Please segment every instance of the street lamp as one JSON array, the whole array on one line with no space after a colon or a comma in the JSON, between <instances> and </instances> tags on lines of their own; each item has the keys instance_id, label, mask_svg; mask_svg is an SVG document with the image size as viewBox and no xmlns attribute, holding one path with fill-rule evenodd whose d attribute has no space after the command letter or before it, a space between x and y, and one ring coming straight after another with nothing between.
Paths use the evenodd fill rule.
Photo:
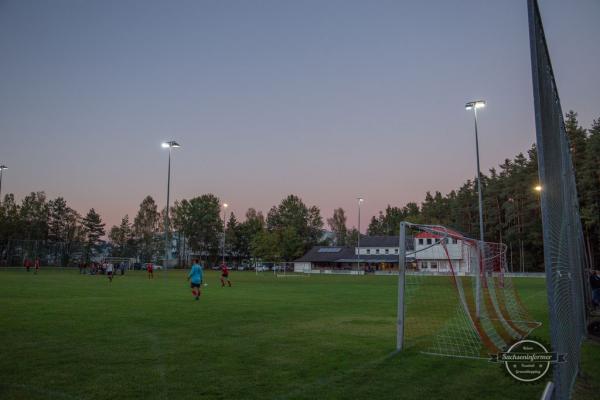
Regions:
<instances>
[{"instance_id":1,"label":"street lamp","mask_svg":"<svg viewBox=\"0 0 600 400\"><path fill-rule=\"evenodd\" d=\"M539 184L535 186L534 189L537 193L538 200L540 211L540 215L541 213L542 206L541 199L541 193L543 189L543 187Z\"/></svg>"},{"instance_id":2,"label":"street lamp","mask_svg":"<svg viewBox=\"0 0 600 400\"><path fill-rule=\"evenodd\" d=\"M474 116L475 138L477 169L478 195L479 201L479 216L481 251L482 253L480 259L482 260L485 254L484 245L485 247L484 235L483 212L481 177L479 156L478 135L477 109L485 107L486 102L482 100L468 102L465 106L466 110L473 110ZM481 291L481 270L482 266L481 264L478 272L477 270L476 283L476 316L479 317L480 313Z\"/></svg>"},{"instance_id":3,"label":"street lamp","mask_svg":"<svg viewBox=\"0 0 600 400\"><path fill-rule=\"evenodd\" d=\"M223 229L223 240L222 259L222 264L225 265L225 253L226 233L226 212L228 205L227 203L223 203L223 216L224 214L223 221L224 222Z\"/></svg>"},{"instance_id":4,"label":"street lamp","mask_svg":"<svg viewBox=\"0 0 600 400\"><path fill-rule=\"evenodd\" d=\"M169 148L168 165L167 193L167 204L166 208L164 226L165 224L165 271L168 267L168 263L170 258L170 248L171 248L169 240L169 219L170 197L170 190L171 168L171 152L173 148L177 148L182 147L175 141L171 140L171 141L164 142L161 144L162 148Z\"/></svg>"},{"instance_id":5,"label":"street lamp","mask_svg":"<svg viewBox=\"0 0 600 400\"><path fill-rule=\"evenodd\" d=\"M4 170L8 169L4 164L0 165L0 204L2 201L1 193L2 179L2 175Z\"/></svg>"},{"instance_id":6,"label":"street lamp","mask_svg":"<svg viewBox=\"0 0 600 400\"><path fill-rule=\"evenodd\" d=\"M358 257L357 262L358 270L360 270L360 234L361 236L360 228L361 216L360 218L361 207L360 207L362 202L364 202L364 199L360 197L356 199L358 204L358 236L357 243L358 253Z\"/></svg>"}]
</instances>

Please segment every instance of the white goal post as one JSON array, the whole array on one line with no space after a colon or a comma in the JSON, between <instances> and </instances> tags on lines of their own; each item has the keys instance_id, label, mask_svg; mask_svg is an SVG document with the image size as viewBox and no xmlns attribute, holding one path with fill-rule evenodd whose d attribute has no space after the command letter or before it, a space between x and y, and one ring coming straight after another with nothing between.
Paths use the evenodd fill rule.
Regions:
<instances>
[{"instance_id":1,"label":"white goal post","mask_svg":"<svg viewBox=\"0 0 600 400\"><path fill-rule=\"evenodd\" d=\"M440 225L426 225L401 222L399 236L399 265L397 303L397 352L410 347L427 354L468 358L486 358L488 353L494 354L529 335L540 323L533 320L521 301L510 276L506 275L507 269L507 246L502 243L484 242L468 237L457 231Z\"/></svg>"},{"instance_id":2,"label":"white goal post","mask_svg":"<svg viewBox=\"0 0 600 400\"><path fill-rule=\"evenodd\" d=\"M125 270L132 270L135 262L136 262L136 258L116 257L104 257L102 260L103 263L110 263L114 265L117 264L125 264L126 266Z\"/></svg>"}]
</instances>

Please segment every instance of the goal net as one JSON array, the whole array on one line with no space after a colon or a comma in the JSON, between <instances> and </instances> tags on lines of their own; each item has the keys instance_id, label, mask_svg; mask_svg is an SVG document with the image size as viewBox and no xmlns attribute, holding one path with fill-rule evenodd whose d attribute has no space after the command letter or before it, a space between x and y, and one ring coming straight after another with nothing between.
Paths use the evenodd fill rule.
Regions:
<instances>
[{"instance_id":1,"label":"goal net","mask_svg":"<svg viewBox=\"0 0 600 400\"><path fill-rule=\"evenodd\" d=\"M102 259L102 263L108 263L113 264L114 268L122 271L134 269L133 268L135 260L134 258L114 257L105 257Z\"/></svg>"},{"instance_id":2,"label":"goal net","mask_svg":"<svg viewBox=\"0 0 600 400\"><path fill-rule=\"evenodd\" d=\"M399 318L399 348L414 348L421 352L439 355L473 358L487 358L489 353L496 353L525 337L540 324L532 319L521 302L511 277L507 276L506 245L499 243L482 243L443 226L407 224L403 222L404 235L401 231L400 259Z\"/></svg>"},{"instance_id":3,"label":"goal net","mask_svg":"<svg viewBox=\"0 0 600 400\"><path fill-rule=\"evenodd\" d=\"M296 263L290 262L280 262L275 264L273 268L273 272L277 278L300 277L305 277L310 275L310 271L303 267L299 267L294 264Z\"/></svg>"}]
</instances>

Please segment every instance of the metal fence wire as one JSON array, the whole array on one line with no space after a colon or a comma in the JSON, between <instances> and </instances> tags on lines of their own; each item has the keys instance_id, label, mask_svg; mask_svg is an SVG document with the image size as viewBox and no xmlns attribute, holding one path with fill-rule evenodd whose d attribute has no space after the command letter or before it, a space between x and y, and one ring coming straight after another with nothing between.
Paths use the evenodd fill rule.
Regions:
<instances>
[{"instance_id":1,"label":"metal fence wire","mask_svg":"<svg viewBox=\"0 0 600 400\"><path fill-rule=\"evenodd\" d=\"M26 259L32 260L39 259L42 265L57 266L69 266L84 260L85 248L84 244L80 242L57 242L37 240L0 240L0 266L22 266Z\"/></svg>"},{"instance_id":2,"label":"metal fence wire","mask_svg":"<svg viewBox=\"0 0 600 400\"><path fill-rule=\"evenodd\" d=\"M561 399L569 399L579 370L581 345L585 334L586 304L589 304L589 295L585 251L577 194L575 177L571 158L569 142L565 128L561 106L543 28L537 0L528 0L530 38L539 174L542 187L541 198L544 248L551 340L554 351L567 354L567 362L555 365L553 374L554 398Z\"/></svg>"}]
</instances>

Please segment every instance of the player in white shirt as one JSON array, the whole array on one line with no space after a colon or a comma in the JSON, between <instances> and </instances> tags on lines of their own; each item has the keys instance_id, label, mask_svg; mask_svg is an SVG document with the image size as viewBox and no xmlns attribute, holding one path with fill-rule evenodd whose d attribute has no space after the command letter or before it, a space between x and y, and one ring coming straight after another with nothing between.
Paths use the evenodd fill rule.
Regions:
<instances>
[{"instance_id":1,"label":"player in white shirt","mask_svg":"<svg viewBox=\"0 0 600 400\"><path fill-rule=\"evenodd\" d=\"M106 263L106 274L110 282L112 282L113 276L113 265L112 263L108 263L107 265Z\"/></svg>"}]
</instances>

